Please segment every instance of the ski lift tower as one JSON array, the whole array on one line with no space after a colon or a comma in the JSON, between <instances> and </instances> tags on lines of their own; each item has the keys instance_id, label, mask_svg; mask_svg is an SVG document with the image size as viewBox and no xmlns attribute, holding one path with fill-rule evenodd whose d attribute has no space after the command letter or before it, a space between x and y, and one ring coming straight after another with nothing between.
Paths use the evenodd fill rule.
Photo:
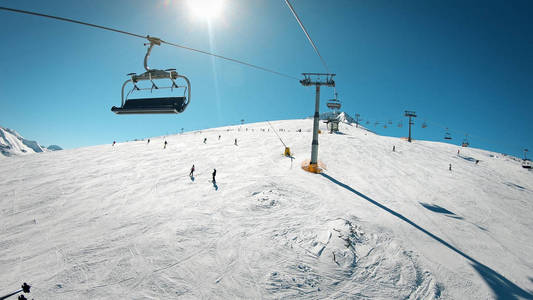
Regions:
<instances>
[{"instance_id":1,"label":"ski lift tower","mask_svg":"<svg viewBox=\"0 0 533 300\"><path fill-rule=\"evenodd\" d=\"M532 165L531 160L527 158L527 155L528 149L524 149L524 158L522 163L522 167L526 169L532 169Z\"/></svg>"},{"instance_id":2,"label":"ski lift tower","mask_svg":"<svg viewBox=\"0 0 533 300\"><path fill-rule=\"evenodd\" d=\"M413 111L405 111L405 116L409 118L409 131L408 142L410 142L412 141L411 136L411 125L413 125L412 119L413 117L417 117L416 113Z\"/></svg>"},{"instance_id":3,"label":"ski lift tower","mask_svg":"<svg viewBox=\"0 0 533 300\"><path fill-rule=\"evenodd\" d=\"M321 169L318 165L318 146L319 114L320 92L320 86L324 85L330 87L335 87L335 82L332 78L337 74L321 73L302 73L304 79L299 82L304 86L316 86L315 111L313 121L313 134L312 147L311 158L308 164L304 163L302 166L304 170L314 173L320 173ZM312 77L316 77L316 80L312 81Z\"/></svg>"}]
</instances>

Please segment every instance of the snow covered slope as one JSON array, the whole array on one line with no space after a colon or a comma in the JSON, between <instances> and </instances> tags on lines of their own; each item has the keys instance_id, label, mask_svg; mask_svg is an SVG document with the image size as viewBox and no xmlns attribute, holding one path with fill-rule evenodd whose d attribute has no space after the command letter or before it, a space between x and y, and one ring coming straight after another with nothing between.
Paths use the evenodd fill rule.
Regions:
<instances>
[{"instance_id":1,"label":"snow covered slope","mask_svg":"<svg viewBox=\"0 0 533 300\"><path fill-rule=\"evenodd\" d=\"M19 134L14 130L7 128L0 127L0 157L19 155L44 152L47 151L51 151L62 150L58 145L52 145L47 148L41 146L35 141L25 139Z\"/></svg>"},{"instance_id":2,"label":"snow covered slope","mask_svg":"<svg viewBox=\"0 0 533 300\"><path fill-rule=\"evenodd\" d=\"M320 134L319 158L328 166L323 175L305 173L299 165L310 156L312 119L271 122L294 153L294 159L282 157L283 146L266 123L220 128L165 137L169 145L163 150L163 138L99 146L4 159L0 166L0 289L8 292L25 281L34 285L32 293L34 299L124 299L225 298L276 299L281 298L448 299L533 298L533 173L521 168L520 162L499 154L472 148L459 148L445 143L417 141L409 143L396 138L379 136L354 126L341 123L342 134ZM194 179L188 177L192 163L197 167ZM213 168L217 169L216 185L210 181Z\"/></svg>"}]
</instances>

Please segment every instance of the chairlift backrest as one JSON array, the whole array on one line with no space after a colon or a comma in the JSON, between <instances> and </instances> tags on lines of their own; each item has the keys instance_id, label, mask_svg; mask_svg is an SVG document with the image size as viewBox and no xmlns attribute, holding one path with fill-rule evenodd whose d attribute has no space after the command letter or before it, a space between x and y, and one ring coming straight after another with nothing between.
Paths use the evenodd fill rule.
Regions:
<instances>
[{"instance_id":1,"label":"chairlift backrest","mask_svg":"<svg viewBox=\"0 0 533 300\"><path fill-rule=\"evenodd\" d=\"M341 107L341 103L334 99L332 99L326 104L328 108L333 109L340 109Z\"/></svg>"}]
</instances>

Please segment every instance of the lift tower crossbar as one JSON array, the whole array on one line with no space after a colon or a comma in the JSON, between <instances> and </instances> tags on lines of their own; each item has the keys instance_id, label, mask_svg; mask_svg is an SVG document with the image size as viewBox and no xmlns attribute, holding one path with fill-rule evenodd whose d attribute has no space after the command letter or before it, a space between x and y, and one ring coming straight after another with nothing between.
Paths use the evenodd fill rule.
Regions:
<instances>
[{"instance_id":1,"label":"lift tower crossbar","mask_svg":"<svg viewBox=\"0 0 533 300\"><path fill-rule=\"evenodd\" d=\"M411 136L411 125L413 125L412 119L413 117L417 117L416 113L413 111L405 111L405 116L409 118L409 131L408 142L410 142L412 141Z\"/></svg>"},{"instance_id":2,"label":"lift tower crossbar","mask_svg":"<svg viewBox=\"0 0 533 300\"><path fill-rule=\"evenodd\" d=\"M335 82L332 78L337 74L323 73L301 73L305 77L299 82L304 86L316 86L315 111L313 121L313 135L312 146L311 159L309 165L309 172L319 173L320 171L318 167L318 144L319 114L320 92L320 86L335 87Z\"/></svg>"}]
</instances>

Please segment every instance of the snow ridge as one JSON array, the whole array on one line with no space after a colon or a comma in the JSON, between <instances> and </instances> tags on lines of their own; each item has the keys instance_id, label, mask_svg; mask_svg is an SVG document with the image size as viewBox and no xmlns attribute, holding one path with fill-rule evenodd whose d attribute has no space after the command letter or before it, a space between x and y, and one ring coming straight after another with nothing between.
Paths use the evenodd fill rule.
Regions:
<instances>
[{"instance_id":1,"label":"snow ridge","mask_svg":"<svg viewBox=\"0 0 533 300\"><path fill-rule=\"evenodd\" d=\"M353 118L345 112L335 112L331 111L329 112L325 112L321 114L320 115L320 119L323 120L336 119L344 123L354 123L356 122L354 118Z\"/></svg>"},{"instance_id":2,"label":"snow ridge","mask_svg":"<svg viewBox=\"0 0 533 300\"><path fill-rule=\"evenodd\" d=\"M12 129L6 128L0 126L0 157L6 157L36 153L40 153L48 151L52 151L61 150L61 147L56 145L52 145L47 148L43 146L39 145L39 143L35 141L26 139L22 137L19 133Z\"/></svg>"}]
</instances>

